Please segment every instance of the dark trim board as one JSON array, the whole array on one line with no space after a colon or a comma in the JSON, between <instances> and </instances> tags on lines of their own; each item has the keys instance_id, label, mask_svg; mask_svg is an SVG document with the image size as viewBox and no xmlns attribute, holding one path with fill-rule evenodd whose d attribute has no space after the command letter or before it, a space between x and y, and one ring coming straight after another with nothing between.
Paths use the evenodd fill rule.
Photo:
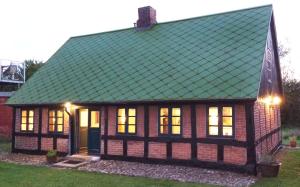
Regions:
<instances>
[{"instance_id":1,"label":"dark trim board","mask_svg":"<svg viewBox=\"0 0 300 187\"><path fill-rule=\"evenodd\" d=\"M11 151L14 152L15 150L15 127L16 113L16 108L13 108L13 113L12 128L12 136Z\"/></svg>"},{"instance_id":2,"label":"dark trim board","mask_svg":"<svg viewBox=\"0 0 300 187\"><path fill-rule=\"evenodd\" d=\"M263 136L257 140L255 142L255 146L256 146L271 136L276 133L280 131L281 129L281 127L279 127L273 130L267 134Z\"/></svg>"},{"instance_id":3,"label":"dark trim board","mask_svg":"<svg viewBox=\"0 0 300 187\"><path fill-rule=\"evenodd\" d=\"M193 138L170 137L147 137L149 138L138 136L118 136L108 135L104 135L100 138L105 141L110 140L126 140L141 141L154 142L169 143L167 142L176 143L194 143L192 142L201 143L213 144L224 145L229 145L239 147L247 147L247 142L243 141L239 141L234 139L228 138L196 138L193 140Z\"/></svg>"},{"instance_id":4,"label":"dark trim board","mask_svg":"<svg viewBox=\"0 0 300 187\"><path fill-rule=\"evenodd\" d=\"M55 138L53 137L57 138L68 139L69 137L69 135L65 134L40 134L40 135L36 133L29 133L19 132L15 132L14 135L17 136L33 137L39 137L39 136L43 138Z\"/></svg>"},{"instance_id":5,"label":"dark trim board","mask_svg":"<svg viewBox=\"0 0 300 187\"><path fill-rule=\"evenodd\" d=\"M130 156L126 157L115 155L107 155L101 154L101 159L108 160L118 160L134 162L138 162L152 164L174 165L190 166L194 167L198 167L212 169L219 169L227 171L231 171L241 173L255 174L255 164L241 165L225 164L227 163L221 162L213 162L197 160L190 160L170 159L161 159L149 158L145 159L144 157L136 157Z\"/></svg>"}]
</instances>

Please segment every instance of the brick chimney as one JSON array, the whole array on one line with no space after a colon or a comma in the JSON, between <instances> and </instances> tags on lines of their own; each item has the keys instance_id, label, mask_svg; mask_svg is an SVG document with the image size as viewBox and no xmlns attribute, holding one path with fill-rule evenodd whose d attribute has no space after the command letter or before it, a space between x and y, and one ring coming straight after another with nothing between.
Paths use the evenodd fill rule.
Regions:
<instances>
[{"instance_id":1,"label":"brick chimney","mask_svg":"<svg viewBox=\"0 0 300 187\"><path fill-rule=\"evenodd\" d=\"M148 6L144 7L138 8L138 15L139 17L137 21L136 27L139 29L146 29L150 28L155 24L157 23L156 18L156 10L150 6Z\"/></svg>"}]
</instances>

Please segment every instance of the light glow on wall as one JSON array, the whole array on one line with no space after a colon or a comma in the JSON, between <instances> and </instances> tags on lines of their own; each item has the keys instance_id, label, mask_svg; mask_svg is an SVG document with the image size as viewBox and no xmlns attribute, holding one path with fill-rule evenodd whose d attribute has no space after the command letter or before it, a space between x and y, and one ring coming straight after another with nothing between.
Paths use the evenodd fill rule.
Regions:
<instances>
[{"instance_id":1,"label":"light glow on wall","mask_svg":"<svg viewBox=\"0 0 300 187\"><path fill-rule=\"evenodd\" d=\"M263 98L260 99L261 102L265 104L270 106L273 105L280 105L281 103L281 98L278 96L274 96L268 95L270 96L267 96Z\"/></svg>"}]
</instances>

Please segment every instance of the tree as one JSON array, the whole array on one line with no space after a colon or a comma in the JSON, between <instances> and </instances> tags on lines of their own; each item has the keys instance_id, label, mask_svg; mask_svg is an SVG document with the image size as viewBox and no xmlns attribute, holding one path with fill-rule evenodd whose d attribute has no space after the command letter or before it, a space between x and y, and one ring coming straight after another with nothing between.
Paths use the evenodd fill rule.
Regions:
<instances>
[{"instance_id":1,"label":"tree","mask_svg":"<svg viewBox=\"0 0 300 187\"><path fill-rule=\"evenodd\" d=\"M281 114L282 124L285 126L289 126L300 127L300 98L299 100L300 92L300 81L296 79L293 77L294 71L290 68L290 63L286 62L285 63L281 62L282 78L282 84L284 92L284 98L285 96L284 102L281 109ZM289 54L289 49L285 48L281 43L278 48L278 52L281 59L285 57Z\"/></svg>"},{"instance_id":2,"label":"tree","mask_svg":"<svg viewBox=\"0 0 300 187\"><path fill-rule=\"evenodd\" d=\"M45 64L41 61L33 60L26 60L24 61L25 65L25 69L26 79L27 80L40 68Z\"/></svg>"}]
</instances>

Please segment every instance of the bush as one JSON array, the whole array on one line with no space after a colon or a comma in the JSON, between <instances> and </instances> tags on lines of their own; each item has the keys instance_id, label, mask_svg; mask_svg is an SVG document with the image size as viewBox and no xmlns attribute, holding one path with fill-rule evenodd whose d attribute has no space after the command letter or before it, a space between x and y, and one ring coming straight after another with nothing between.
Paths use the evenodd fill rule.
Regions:
<instances>
[{"instance_id":1,"label":"bush","mask_svg":"<svg viewBox=\"0 0 300 187\"><path fill-rule=\"evenodd\" d=\"M277 160L276 160L274 155L270 154L265 154L264 156L263 154L259 162L260 164L264 164L268 165L278 163Z\"/></svg>"},{"instance_id":2,"label":"bush","mask_svg":"<svg viewBox=\"0 0 300 187\"><path fill-rule=\"evenodd\" d=\"M57 151L55 150L51 150L47 152L47 157L56 157L57 155Z\"/></svg>"}]
</instances>

